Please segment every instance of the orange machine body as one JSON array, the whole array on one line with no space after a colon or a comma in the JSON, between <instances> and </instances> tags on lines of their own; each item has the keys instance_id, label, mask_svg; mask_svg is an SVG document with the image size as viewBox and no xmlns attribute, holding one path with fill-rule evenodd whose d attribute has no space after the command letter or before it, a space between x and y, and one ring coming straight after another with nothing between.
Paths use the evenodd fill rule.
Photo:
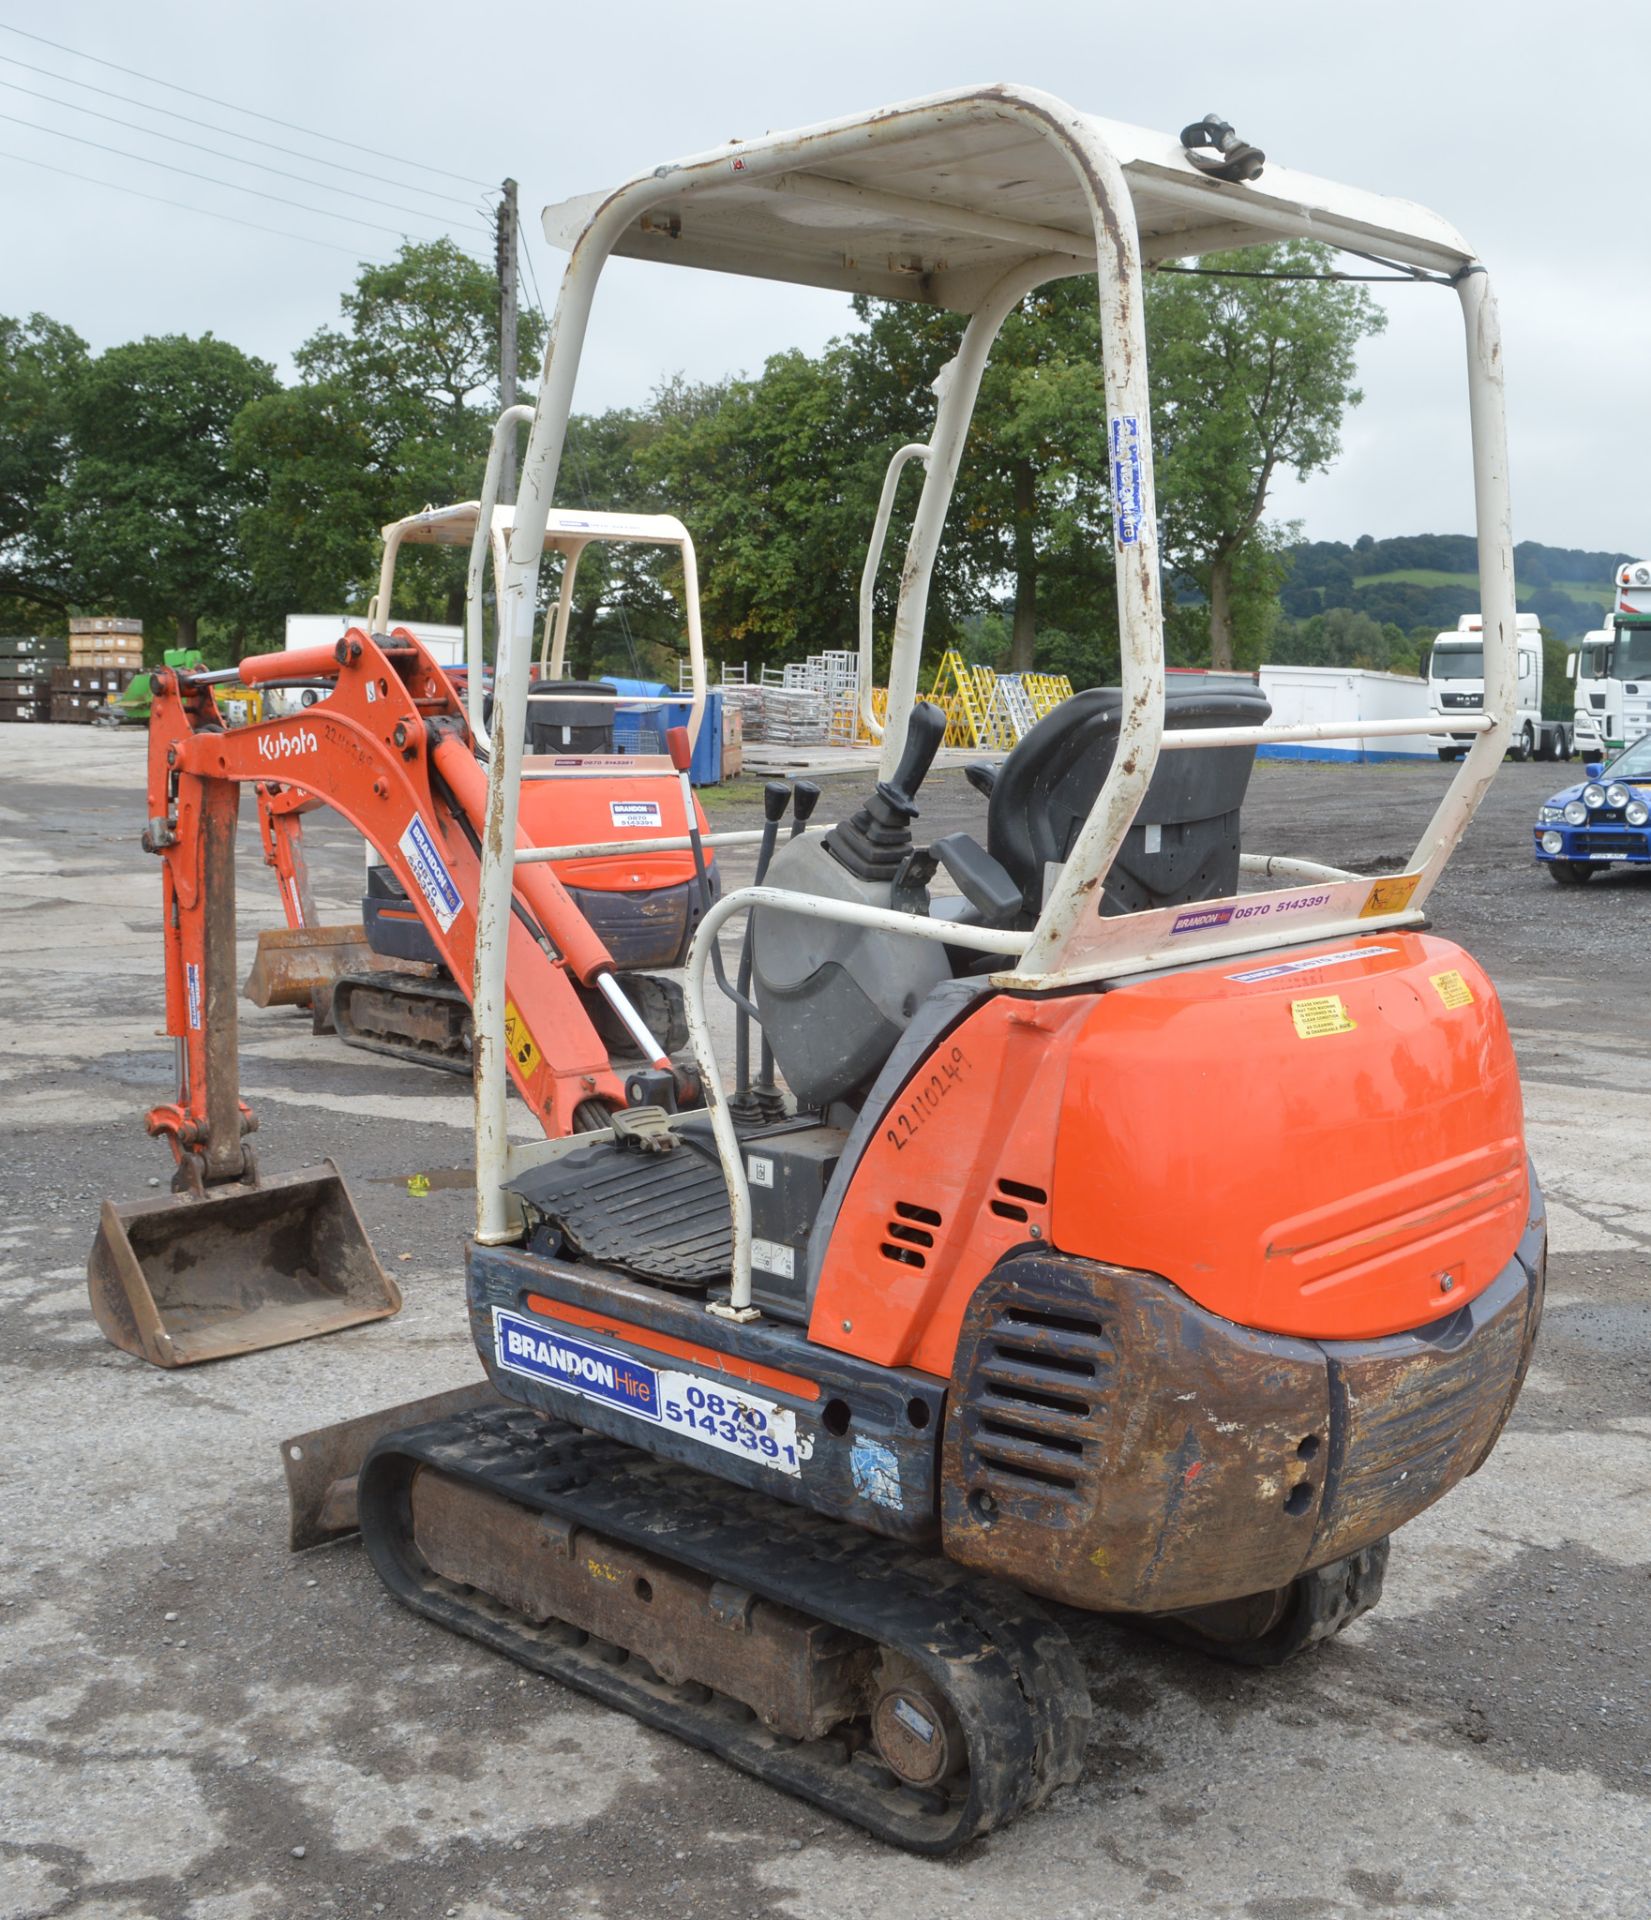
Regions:
<instances>
[{"instance_id":1,"label":"orange machine body","mask_svg":"<svg viewBox=\"0 0 1651 1920\"><path fill-rule=\"evenodd\" d=\"M1531 1208L1517 1070L1501 1007L1487 977L1461 949L1428 934L1387 932L1325 947L1232 959L1055 998L989 994L936 1044L889 1107L849 1182L812 1302L810 1339L843 1352L948 1378L968 1301L990 1270L1014 1248L1038 1247L1163 1277L1200 1307L1247 1328L1317 1340L1361 1340L1425 1326L1475 1298L1506 1268Z\"/></svg>"}]
</instances>

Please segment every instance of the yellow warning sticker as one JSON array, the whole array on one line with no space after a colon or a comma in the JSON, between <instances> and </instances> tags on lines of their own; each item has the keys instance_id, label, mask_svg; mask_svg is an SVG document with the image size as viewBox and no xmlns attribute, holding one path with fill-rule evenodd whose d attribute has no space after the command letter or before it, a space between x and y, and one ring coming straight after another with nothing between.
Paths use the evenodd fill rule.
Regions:
<instances>
[{"instance_id":1,"label":"yellow warning sticker","mask_svg":"<svg viewBox=\"0 0 1651 1920\"><path fill-rule=\"evenodd\" d=\"M1326 995L1291 1001L1292 1019L1298 1036L1307 1039L1355 1030L1357 1024L1348 1014L1340 995Z\"/></svg>"},{"instance_id":2,"label":"yellow warning sticker","mask_svg":"<svg viewBox=\"0 0 1651 1920\"><path fill-rule=\"evenodd\" d=\"M1455 1009L1473 1004L1474 996L1459 970L1454 969L1430 976L1430 982L1446 1009Z\"/></svg>"},{"instance_id":3,"label":"yellow warning sticker","mask_svg":"<svg viewBox=\"0 0 1651 1920\"><path fill-rule=\"evenodd\" d=\"M1372 917L1400 911L1407 907L1419 883L1421 875L1399 875L1375 881L1358 917Z\"/></svg>"},{"instance_id":4,"label":"yellow warning sticker","mask_svg":"<svg viewBox=\"0 0 1651 1920\"><path fill-rule=\"evenodd\" d=\"M541 1054L515 1004L507 1001L505 1012L505 1033L507 1048L523 1075L531 1075L541 1063Z\"/></svg>"}]
</instances>

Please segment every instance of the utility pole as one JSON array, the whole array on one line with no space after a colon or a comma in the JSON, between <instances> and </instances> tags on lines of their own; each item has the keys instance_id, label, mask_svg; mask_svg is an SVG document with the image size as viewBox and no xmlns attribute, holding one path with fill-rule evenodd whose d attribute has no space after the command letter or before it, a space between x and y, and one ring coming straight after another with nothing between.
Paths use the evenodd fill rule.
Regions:
<instances>
[{"instance_id":1,"label":"utility pole","mask_svg":"<svg viewBox=\"0 0 1651 1920\"><path fill-rule=\"evenodd\" d=\"M502 185L502 197L496 217L496 268L500 294L499 342L500 346L500 393L502 407L514 406L517 396L517 349L518 273L517 262L518 188L515 179L506 179ZM516 494L516 445L514 433L506 441L501 476L501 501L513 504Z\"/></svg>"}]
</instances>

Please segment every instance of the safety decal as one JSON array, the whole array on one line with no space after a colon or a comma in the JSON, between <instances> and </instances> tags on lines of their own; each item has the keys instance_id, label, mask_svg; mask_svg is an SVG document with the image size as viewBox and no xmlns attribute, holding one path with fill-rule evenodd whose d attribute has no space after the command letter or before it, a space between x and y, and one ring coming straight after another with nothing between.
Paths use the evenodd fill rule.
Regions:
<instances>
[{"instance_id":1,"label":"safety decal","mask_svg":"<svg viewBox=\"0 0 1651 1920\"><path fill-rule=\"evenodd\" d=\"M1342 950L1327 954L1296 959L1226 976L1230 982L1248 984L1261 982L1305 971L1342 965L1367 957L1395 953L1396 949L1384 946L1368 946Z\"/></svg>"},{"instance_id":2,"label":"safety decal","mask_svg":"<svg viewBox=\"0 0 1651 1920\"><path fill-rule=\"evenodd\" d=\"M774 1163L771 1158L751 1153L747 1159L747 1172L749 1185L771 1190L774 1186Z\"/></svg>"},{"instance_id":3,"label":"safety decal","mask_svg":"<svg viewBox=\"0 0 1651 1920\"><path fill-rule=\"evenodd\" d=\"M200 969L196 963L188 962L186 966L186 984L189 1027L196 1032L202 1027L202 1003Z\"/></svg>"},{"instance_id":4,"label":"safety decal","mask_svg":"<svg viewBox=\"0 0 1651 1920\"><path fill-rule=\"evenodd\" d=\"M662 821L660 805L656 801L616 800L610 802L610 815L613 826L626 828L661 827Z\"/></svg>"},{"instance_id":5,"label":"safety decal","mask_svg":"<svg viewBox=\"0 0 1651 1920\"><path fill-rule=\"evenodd\" d=\"M1398 875L1374 882L1358 917L1373 917L1403 910L1409 903L1420 881L1421 875Z\"/></svg>"},{"instance_id":6,"label":"safety decal","mask_svg":"<svg viewBox=\"0 0 1651 1920\"><path fill-rule=\"evenodd\" d=\"M1112 489L1117 543L1126 546L1139 541L1143 514L1143 477L1140 421L1137 415L1120 415L1111 418L1110 433Z\"/></svg>"},{"instance_id":7,"label":"safety decal","mask_svg":"<svg viewBox=\"0 0 1651 1920\"><path fill-rule=\"evenodd\" d=\"M520 1012L513 1002L507 1000L504 1021L504 1030L507 1049L522 1073L531 1076L541 1064L542 1057Z\"/></svg>"},{"instance_id":8,"label":"safety decal","mask_svg":"<svg viewBox=\"0 0 1651 1920\"><path fill-rule=\"evenodd\" d=\"M1454 1010L1474 1003L1474 995L1459 970L1453 969L1430 976L1430 982L1444 1007Z\"/></svg>"},{"instance_id":9,"label":"safety decal","mask_svg":"<svg viewBox=\"0 0 1651 1920\"><path fill-rule=\"evenodd\" d=\"M903 1511L903 1495L900 1482L898 1457L891 1447L862 1435L856 1435L850 1453L851 1476L856 1493L872 1503L893 1511Z\"/></svg>"},{"instance_id":10,"label":"safety decal","mask_svg":"<svg viewBox=\"0 0 1651 1920\"><path fill-rule=\"evenodd\" d=\"M1340 995L1327 995L1291 1001L1291 1015L1298 1037L1308 1039L1355 1030L1356 1022L1349 1016Z\"/></svg>"},{"instance_id":11,"label":"safety decal","mask_svg":"<svg viewBox=\"0 0 1651 1920\"><path fill-rule=\"evenodd\" d=\"M398 844L443 933L450 929L462 906L462 899L431 834L419 814L415 812Z\"/></svg>"},{"instance_id":12,"label":"safety decal","mask_svg":"<svg viewBox=\"0 0 1651 1920\"><path fill-rule=\"evenodd\" d=\"M751 1258L753 1266L765 1272L791 1280L795 1275L795 1251L791 1246L753 1237Z\"/></svg>"},{"instance_id":13,"label":"safety decal","mask_svg":"<svg viewBox=\"0 0 1651 1920\"><path fill-rule=\"evenodd\" d=\"M651 1367L626 1355L494 1306L495 1356L502 1369L550 1384L585 1399L605 1404L648 1423L677 1430L701 1443L794 1477L800 1477L802 1461L810 1456L811 1441L797 1437L795 1412L759 1396L674 1369Z\"/></svg>"}]
</instances>

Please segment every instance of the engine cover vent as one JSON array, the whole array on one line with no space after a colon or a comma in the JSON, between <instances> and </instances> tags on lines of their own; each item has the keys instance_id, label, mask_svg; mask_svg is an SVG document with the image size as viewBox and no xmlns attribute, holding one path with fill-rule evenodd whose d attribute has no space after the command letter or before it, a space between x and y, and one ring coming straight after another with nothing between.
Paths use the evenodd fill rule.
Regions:
<instances>
[{"instance_id":1,"label":"engine cover vent","mask_svg":"<svg viewBox=\"0 0 1651 1920\"><path fill-rule=\"evenodd\" d=\"M981 1341L962 1416L965 1456L973 1455L971 1482L987 1489L995 1485L1022 1495L1034 1485L1055 1497L1080 1494L1094 1470L1096 1431L1108 1414L1116 1347L1100 1312L1058 1312L1009 1300L998 1305Z\"/></svg>"}]
</instances>

